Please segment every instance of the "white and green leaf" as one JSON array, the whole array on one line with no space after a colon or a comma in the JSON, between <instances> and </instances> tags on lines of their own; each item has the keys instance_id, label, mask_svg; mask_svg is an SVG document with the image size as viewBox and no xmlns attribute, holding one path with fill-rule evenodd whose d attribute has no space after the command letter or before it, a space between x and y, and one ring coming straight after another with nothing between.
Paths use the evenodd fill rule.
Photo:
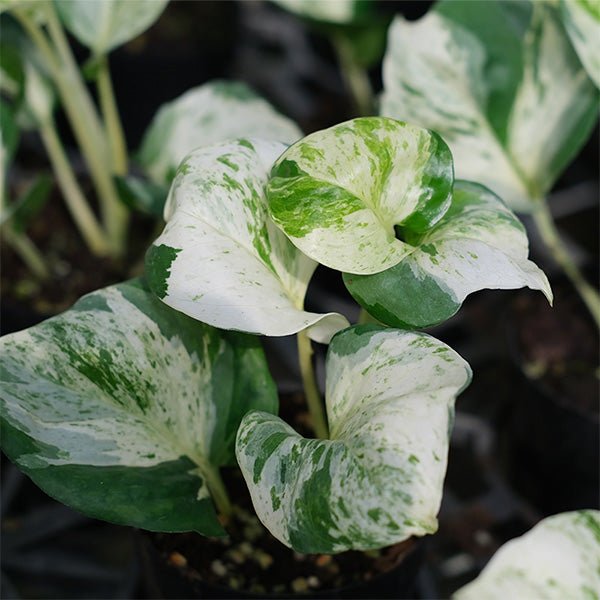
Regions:
<instances>
[{"instance_id":1,"label":"white and green leaf","mask_svg":"<svg viewBox=\"0 0 600 600\"><path fill-rule=\"evenodd\" d=\"M214 81L190 90L178 98L160 108L145 134L138 158L144 169L154 181L161 184L171 182L177 167L186 155L196 148L242 137L253 137L293 144L303 134L294 122L278 113L270 104L241 82Z\"/></svg>"},{"instance_id":2,"label":"white and green leaf","mask_svg":"<svg viewBox=\"0 0 600 600\"><path fill-rule=\"evenodd\" d=\"M165 209L166 228L146 254L146 271L153 291L168 305L198 320L222 328L272 336L289 335L310 327L309 334L315 341L327 342L335 332L347 326L347 320L337 313L319 314L304 311L302 307L308 283L317 264L299 252L269 219L264 192L269 170L275 159L286 147L282 143L268 141L240 139L194 150L182 163L174 180Z\"/></svg>"},{"instance_id":3,"label":"white and green leaf","mask_svg":"<svg viewBox=\"0 0 600 600\"><path fill-rule=\"evenodd\" d=\"M477 2L447 0L437 4L436 8L419 21L411 23L398 16L390 29L387 52L384 62L384 92L381 105L382 115L411 121L439 132L448 143L452 151L457 177L483 183L506 201L512 209L525 211L532 210L536 202L542 199L587 138L597 118L598 96L570 45L554 7L544 2L525 3L500 0Z\"/></svg>"},{"instance_id":4,"label":"white and green leaf","mask_svg":"<svg viewBox=\"0 0 600 600\"><path fill-rule=\"evenodd\" d=\"M508 542L498 550L479 577L452 595L455 600L478 600L531 599L538 598L546 600L585 599L594 600L600 596L600 512L595 510L583 510L559 514L546 518L524 535Z\"/></svg>"},{"instance_id":5,"label":"white and green leaf","mask_svg":"<svg viewBox=\"0 0 600 600\"><path fill-rule=\"evenodd\" d=\"M423 232L438 222L449 206L453 179L452 158L447 146L437 134L412 125L380 117L358 118L310 135L290 147L274 164L267 190L270 214L275 222L301 251L326 266L351 273L367 274L380 272L398 263L411 252L411 246L396 237L396 225L406 232Z\"/></svg>"},{"instance_id":6,"label":"white and green leaf","mask_svg":"<svg viewBox=\"0 0 600 600\"><path fill-rule=\"evenodd\" d=\"M595 0L561 0L561 9L564 23L572 43L582 63L596 86L600 89L600 4Z\"/></svg>"},{"instance_id":7,"label":"white and green leaf","mask_svg":"<svg viewBox=\"0 0 600 600\"><path fill-rule=\"evenodd\" d=\"M398 264L383 272L365 276L344 274L344 282L353 297L376 319L391 326L419 328L439 323L457 312L467 295L482 289L512 289L526 286L543 292L551 303L552 293L546 276L535 264L528 260L528 241L524 227L510 210L491 192L481 185L457 180L454 187L452 205L440 222L424 234L412 239L412 251Z\"/></svg>"},{"instance_id":8,"label":"white and green leaf","mask_svg":"<svg viewBox=\"0 0 600 600\"><path fill-rule=\"evenodd\" d=\"M61 20L67 29L84 45L88 47L94 56L101 56L136 37L152 25L159 18L169 0L53 0Z\"/></svg>"},{"instance_id":9,"label":"white and green leaf","mask_svg":"<svg viewBox=\"0 0 600 600\"><path fill-rule=\"evenodd\" d=\"M304 439L278 417L257 411L250 412L242 421L237 435L236 454L259 518L277 539L299 552L333 553L351 549L372 549L436 531L447 459L449 432L452 426L455 396L470 382L470 370L467 363L450 348L428 335L370 326L355 326L337 334L331 341L327 359L326 399L331 439Z\"/></svg>"},{"instance_id":10,"label":"white and green leaf","mask_svg":"<svg viewBox=\"0 0 600 600\"><path fill-rule=\"evenodd\" d=\"M317 21L322 21L327 23L344 24L352 23L363 11L363 10L368 3L363 0L324 0L319 1L311 0L274 0L274 2L287 10L303 17Z\"/></svg>"},{"instance_id":11,"label":"white and green leaf","mask_svg":"<svg viewBox=\"0 0 600 600\"><path fill-rule=\"evenodd\" d=\"M68 311L37 326L0 339L1 360L2 449L27 475L51 496L93 517L158 531L196 531L210 535L223 534L210 498L217 467L234 461L233 444L240 419L251 408L276 411L277 396L258 341L240 334L221 332L169 309L141 284L135 281L106 288L83 297Z\"/></svg>"}]
</instances>

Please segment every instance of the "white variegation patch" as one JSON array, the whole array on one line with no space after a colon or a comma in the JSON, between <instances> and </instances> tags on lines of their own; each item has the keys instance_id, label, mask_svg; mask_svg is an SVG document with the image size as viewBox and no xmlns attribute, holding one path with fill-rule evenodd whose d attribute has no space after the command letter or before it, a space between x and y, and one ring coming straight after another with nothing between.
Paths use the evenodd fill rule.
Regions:
<instances>
[{"instance_id":1,"label":"white variegation patch","mask_svg":"<svg viewBox=\"0 0 600 600\"><path fill-rule=\"evenodd\" d=\"M337 313L317 314L303 311L304 295L316 264L296 249L268 218L263 189L272 163L286 147L278 142L240 140L197 149L184 160L173 183L165 209L166 228L147 254L146 269L153 288L166 304L198 320L221 328L273 336L289 335L310 327L309 334L315 341L327 342L335 332L347 326L347 320ZM170 254L171 258L166 262L160 256Z\"/></svg>"},{"instance_id":2,"label":"white variegation patch","mask_svg":"<svg viewBox=\"0 0 600 600\"><path fill-rule=\"evenodd\" d=\"M568 34L579 57L596 86L600 89L600 4L595 0L561 0L561 6L563 17Z\"/></svg>"},{"instance_id":3,"label":"white variegation patch","mask_svg":"<svg viewBox=\"0 0 600 600\"><path fill-rule=\"evenodd\" d=\"M313 20L342 24L351 22L356 15L358 0L273 0L279 5L290 11Z\"/></svg>"},{"instance_id":4,"label":"white variegation patch","mask_svg":"<svg viewBox=\"0 0 600 600\"><path fill-rule=\"evenodd\" d=\"M90 49L94 55L101 55L132 39L144 31L159 17L169 0L53 0L59 15L65 26L79 41Z\"/></svg>"},{"instance_id":5,"label":"white variegation patch","mask_svg":"<svg viewBox=\"0 0 600 600\"><path fill-rule=\"evenodd\" d=\"M139 160L150 177L159 184L170 182L177 167L186 155L196 148L242 137L254 137L288 143L296 142L303 134L294 122L275 111L273 107L244 84L240 82L214 81L190 90L178 98L162 106L156 114L145 135L139 154Z\"/></svg>"},{"instance_id":6,"label":"white variegation patch","mask_svg":"<svg viewBox=\"0 0 600 600\"><path fill-rule=\"evenodd\" d=\"M586 510L560 514L544 519L528 533L505 544L494 556L478 578L452 595L455 600L478 600L535 599L555 600L597 598L600 594L600 511Z\"/></svg>"},{"instance_id":7,"label":"white variegation patch","mask_svg":"<svg viewBox=\"0 0 600 600\"><path fill-rule=\"evenodd\" d=\"M531 14L513 4L504 11L502 0L491 0L492 9L499 6L499 20L493 24L498 30L516 32L522 27L525 31L522 39L514 41L521 44L521 78L504 116L496 98L492 103L492 95L501 92L506 95L512 81L499 88L500 75L512 68L487 47L485 31L474 31L462 22L463 5L458 6L452 19L436 9L416 23L397 17L390 29L386 56L384 60L384 90L380 114L410 121L440 132L452 150L457 177L484 183L517 211L529 211L542 199L592 127L597 109L597 97L557 21L555 8L543 2L533 3ZM484 3L473 3L473 10L485 11ZM453 5L445 1L442 6L448 13ZM511 19L526 20L515 27Z\"/></svg>"},{"instance_id":8,"label":"white variegation patch","mask_svg":"<svg viewBox=\"0 0 600 600\"><path fill-rule=\"evenodd\" d=\"M331 435L329 440L304 439L277 417L256 411L247 415L240 426L236 448L238 461L250 490L257 515L276 538L300 552L338 552L343 550L376 548L435 531L447 459L448 433L452 423L454 398L469 382L470 370L467 364L447 346L424 334L360 325L341 332L331 341L327 361L327 406Z\"/></svg>"}]
</instances>

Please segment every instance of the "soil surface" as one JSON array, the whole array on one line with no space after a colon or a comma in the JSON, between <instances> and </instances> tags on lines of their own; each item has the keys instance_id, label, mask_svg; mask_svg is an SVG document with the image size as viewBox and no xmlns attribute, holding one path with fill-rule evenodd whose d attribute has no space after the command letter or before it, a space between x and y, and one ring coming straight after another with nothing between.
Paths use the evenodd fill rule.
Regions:
<instances>
[{"instance_id":1,"label":"soil surface","mask_svg":"<svg viewBox=\"0 0 600 600\"><path fill-rule=\"evenodd\" d=\"M524 371L529 378L538 381L560 404L566 404L580 413L598 415L599 410L598 395L599 375L598 366L600 362L598 333L575 291L564 282L553 285L555 297L554 307L550 307L540 294L522 294L514 303L518 348Z\"/></svg>"}]
</instances>

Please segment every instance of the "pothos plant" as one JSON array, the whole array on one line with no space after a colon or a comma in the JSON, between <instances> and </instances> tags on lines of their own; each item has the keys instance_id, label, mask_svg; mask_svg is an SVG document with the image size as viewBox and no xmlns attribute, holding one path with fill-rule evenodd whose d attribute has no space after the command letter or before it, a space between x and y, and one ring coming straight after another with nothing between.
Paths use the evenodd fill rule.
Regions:
<instances>
[{"instance_id":1,"label":"pothos plant","mask_svg":"<svg viewBox=\"0 0 600 600\"><path fill-rule=\"evenodd\" d=\"M208 536L224 535L232 508L219 469L237 463L245 479L258 517L277 539L298 551L326 553L376 548L436 531L455 398L471 379L469 365L447 345L414 329L442 321L456 312L466 295L483 287L500 288L532 287L552 297L545 275L527 259L527 239L522 225L498 197L479 184L454 179L452 157L446 143L434 132L385 117L359 118L307 136L291 146L258 138L231 140L195 149L179 164L165 208L166 229L147 252L145 278L105 288L82 298L72 309L37 326L2 339L2 445L9 457L51 496L91 516L156 531L196 531ZM257 337L297 334L302 375L316 437L304 438L277 415L277 394ZM303 306L308 283L318 263L341 271L353 296L380 324L351 326L339 313L309 313ZM329 344L324 408L311 366L311 340Z\"/></svg>"}]
</instances>

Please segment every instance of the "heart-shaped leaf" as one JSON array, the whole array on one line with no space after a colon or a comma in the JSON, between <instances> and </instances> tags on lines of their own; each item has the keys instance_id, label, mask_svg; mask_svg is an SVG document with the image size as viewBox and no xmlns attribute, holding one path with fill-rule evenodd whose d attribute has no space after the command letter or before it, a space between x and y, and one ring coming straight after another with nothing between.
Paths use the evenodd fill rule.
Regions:
<instances>
[{"instance_id":1,"label":"heart-shaped leaf","mask_svg":"<svg viewBox=\"0 0 600 600\"><path fill-rule=\"evenodd\" d=\"M218 466L232 463L235 434L241 417L252 407L275 412L277 405L276 391L257 340L241 334L223 333L169 309L136 281L105 288L82 298L70 310L35 327L1 338L1 384L2 446L7 455L45 491L62 502L93 517L158 531L194 530L209 535L223 534L210 498Z\"/></svg>"},{"instance_id":2,"label":"heart-shaped leaf","mask_svg":"<svg viewBox=\"0 0 600 600\"><path fill-rule=\"evenodd\" d=\"M483 183L516 210L532 210L536 202L542 199L587 138L597 118L598 96L573 50L558 18L557 11L547 2L524 3L499 0L476 2L458 0L439 2L436 8L419 21L409 22L398 16L390 29L387 52L384 62L384 92L381 105L382 115L411 121L439 132L448 143L452 151L457 177Z\"/></svg>"},{"instance_id":3,"label":"heart-shaped leaf","mask_svg":"<svg viewBox=\"0 0 600 600\"><path fill-rule=\"evenodd\" d=\"M241 139L195 150L181 164L172 186L165 210L166 228L146 254L146 271L152 288L166 304L203 322L222 328L272 336L288 335L310 327L309 336L318 341L327 342L334 333L348 325L346 318L334 313L320 314L305 312L302 308L307 285L317 265L296 249L268 218L264 189L273 160L286 148L282 143Z\"/></svg>"},{"instance_id":4,"label":"heart-shaped leaf","mask_svg":"<svg viewBox=\"0 0 600 600\"><path fill-rule=\"evenodd\" d=\"M315 260L331 268L352 273L365 274L380 272L400 262L411 250L411 246L396 238L396 225L406 234L425 231L438 221L448 208L453 178L452 158L447 146L438 135L430 131L391 119L369 117L356 119L310 135L292 146L278 159L273 168L267 191L270 212L274 220L299 249Z\"/></svg>"},{"instance_id":5,"label":"heart-shaped leaf","mask_svg":"<svg viewBox=\"0 0 600 600\"><path fill-rule=\"evenodd\" d=\"M244 84L240 82L214 81L188 91L180 97L160 108L146 132L138 157L141 164L152 179L159 184L170 183L179 164L188 153L197 148L228 140L253 137L287 143L291 143L302 137L302 133L294 122L276 112L272 106Z\"/></svg>"},{"instance_id":6,"label":"heart-shaped leaf","mask_svg":"<svg viewBox=\"0 0 600 600\"><path fill-rule=\"evenodd\" d=\"M537 599L553 600L576 599L596 599L600 590L600 512L595 510L582 510L560 514L546 518L525 535L510 541L500 548L477 579L459 590L452 597L456 600L474 600Z\"/></svg>"},{"instance_id":7,"label":"heart-shaped leaf","mask_svg":"<svg viewBox=\"0 0 600 600\"><path fill-rule=\"evenodd\" d=\"M561 0L561 7L563 20L572 43L580 59L596 86L600 88L600 4L595 0Z\"/></svg>"},{"instance_id":8,"label":"heart-shaped leaf","mask_svg":"<svg viewBox=\"0 0 600 600\"><path fill-rule=\"evenodd\" d=\"M164 10L168 0L54 0L54 4L64 25L79 41L90 49L93 55L104 55L116 47L136 37L152 25Z\"/></svg>"},{"instance_id":9,"label":"heart-shaped leaf","mask_svg":"<svg viewBox=\"0 0 600 600\"><path fill-rule=\"evenodd\" d=\"M372 549L435 531L446 467L449 431L452 425L455 396L470 382L470 368L451 348L426 335L371 326L356 326L339 333L331 340L327 360L327 407L331 436L329 440L305 439L279 418L262 412L254 411L245 416L238 431L236 454L259 518L276 538L299 552L337 552L349 549Z\"/></svg>"},{"instance_id":10,"label":"heart-shaped leaf","mask_svg":"<svg viewBox=\"0 0 600 600\"><path fill-rule=\"evenodd\" d=\"M413 239L413 250L400 263L383 272L365 276L344 274L344 281L352 296L376 319L391 326L420 328L439 323L456 313L467 295L481 289L511 289L525 286L542 291L552 302L552 293L546 276L535 264L528 260L528 241L524 227L510 210L492 193L482 186L470 182L456 181L451 207L439 223L423 235Z\"/></svg>"}]
</instances>

